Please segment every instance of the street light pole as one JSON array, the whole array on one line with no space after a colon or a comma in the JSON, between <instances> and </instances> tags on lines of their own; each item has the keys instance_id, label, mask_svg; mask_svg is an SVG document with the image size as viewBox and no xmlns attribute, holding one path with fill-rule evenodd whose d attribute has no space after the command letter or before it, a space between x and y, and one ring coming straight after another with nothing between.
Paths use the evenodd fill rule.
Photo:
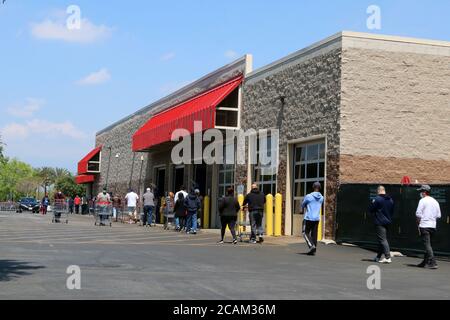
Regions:
<instances>
[{"instance_id":1,"label":"street light pole","mask_svg":"<svg viewBox=\"0 0 450 320\"><path fill-rule=\"evenodd\" d=\"M108 166L106 178L105 189L109 188L108 187L109 174L111 159L112 147L110 146L108 147L109 151Z\"/></svg>"}]
</instances>

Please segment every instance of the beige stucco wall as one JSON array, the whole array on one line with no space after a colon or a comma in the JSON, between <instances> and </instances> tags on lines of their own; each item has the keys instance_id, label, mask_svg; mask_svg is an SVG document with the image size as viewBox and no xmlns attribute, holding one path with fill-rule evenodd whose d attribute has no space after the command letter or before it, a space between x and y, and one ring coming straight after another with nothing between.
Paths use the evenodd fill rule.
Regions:
<instances>
[{"instance_id":1,"label":"beige stucco wall","mask_svg":"<svg viewBox=\"0 0 450 320\"><path fill-rule=\"evenodd\" d=\"M402 177L407 176L422 183L450 183L450 44L441 46L405 43L391 41L373 40L355 41L343 41L342 61L340 158L341 182L388 183L400 183Z\"/></svg>"}]
</instances>

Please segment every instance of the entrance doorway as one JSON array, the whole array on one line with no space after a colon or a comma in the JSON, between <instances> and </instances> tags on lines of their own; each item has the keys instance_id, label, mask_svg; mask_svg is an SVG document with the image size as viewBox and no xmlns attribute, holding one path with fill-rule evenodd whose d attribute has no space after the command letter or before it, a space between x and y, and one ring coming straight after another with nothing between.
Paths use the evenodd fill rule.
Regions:
<instances>
[{"instance_id":1,"label":"entrance doorway","mask_svg":"<svg viewBox=\"0 0 450 320\"><path fill-rule=\"evenodd\" d=\"M193 179L195 187L199 189L200 190L200 194L204 196L207 194L206 185L207 185L206 181L207 173L207 168L206 164L198 164L194 165L194 170Z\"/></svg>"},{"instance_id":2,"label":"entrance doorway","mask_svg":"<svg viewBox=\"0 0 450 320\"><path fill-rule=\"evenodd\" d=\"M184 165L180 165L182 166L176 166L174 167L173 176L173 180L172 191L174 192L179 190L182 185L184 185L184 169L185 169Z\"/></svg>"},{"instance_id":3,"label":"entrance doorway","mask_svg":"<svg viewBox=\"0 0 450 320\"><path fill-rule=\"evenodd\" d=\"M155 178L156 184L155 197L159 198L163 196L164 196L165 188L165 184L166 170L163 166L162 168L156 168L156 180Z\"/></svg>"},{"instance_id":4,"label":"entrance doorway","mask_svg":"<svg viewBox=\"0 0 450 320\"><path fill-rule=\"evenodd\" d=\"M319 181L324 189L325 165L325 142L310 142L312 143L298 144L293 146L294 150L293 155L293 164L292 193L292 234L296 236L301 236L304 213L301 208L301 205L305 196L313 191L312 189L313 183Z\"/></svg>"}]
</instances>

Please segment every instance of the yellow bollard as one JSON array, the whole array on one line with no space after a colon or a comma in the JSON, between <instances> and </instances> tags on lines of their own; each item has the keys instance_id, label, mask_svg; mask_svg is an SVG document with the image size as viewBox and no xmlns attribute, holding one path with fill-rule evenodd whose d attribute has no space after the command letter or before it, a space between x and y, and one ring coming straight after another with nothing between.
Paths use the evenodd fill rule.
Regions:
<instances>
[{"instance_id":1,"label":"yellow bollard","mask_svg":"<svg viewBox=\"0 0 450 320\"><path fill-rule=\"evenodd\" d=\"M204 229L208 229L209 227L210 209L210 198L209 196L205 196L203 200L204 203L202 204L204 205L203 212L203 227Z\"/></svg>"},{"instance_id":2,"label":"yellow bollard","mask_svg":"<svg viewBox=\"0 0 450 320\"><path fill-rule=\"evenodd\" d=\"M273 223L273 195L269 194L266 197L265 213L266 219L266 235L269 236L273 236L274 232Z\"/></svg>"},{"instance_id":3,"label":"yellow bollard","mask_svg":"<svg viewBox=\"0 0 450 320\"><path fill-rule=\"evenodd\" d=\"M282 230L282 195L278 193L275 197L275 208L274 227L274 236L281 236Z\"/></svg>"},{"instance_id":4,"label":"yellow bollard","mask_svg":"<svg viewBox=\"0 0 450 320\"><path fill-rule=\"evenodd\" d=\"M323 222L322 209L321 207L320 214L320 218L318 228L318 241L321 241L323 237L322 230Z\"/></svg>"},{"instance_id":5,"label":"yellow bollard","mask_svg":"<svg viewBox=\"0 0 450 320\"><path fill-rule=\"evenodd\" d=\"M244 219L244 210L242 210L242 206L244 201L244 196L245 195L241 194L239 195L238 196L238 201L241 207L241 209L238 214L239 214L238 221L238 222L242 222ZM241 233L244 232L244 227L240 225L239 230Z\"/></svg>"}]
</instances>

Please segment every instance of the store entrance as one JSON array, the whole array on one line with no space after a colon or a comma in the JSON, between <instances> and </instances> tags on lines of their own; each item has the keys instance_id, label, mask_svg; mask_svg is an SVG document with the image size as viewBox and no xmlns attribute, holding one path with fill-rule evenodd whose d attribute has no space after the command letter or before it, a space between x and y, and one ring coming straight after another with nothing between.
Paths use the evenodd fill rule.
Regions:
<instances>
[{"instance_id":1,"label":"store entrance","mask_svg":"<svg viewBox=\"0 0 450 320\"><path fill-rule=\"evenodd\" d=\"M183 166L175 166L174 169L173 174L173 178L172 191L175 192L181 189L179 188L184 185L184 173L185 167Z\"/></svg>"},{"instance_id":2,"label":"store entrance","mask_svg":"<svg viewBox=\"0 0 450 320\"><path fill-rule=\"evenodd\" d=\"M207 191L206 189L207 183L206 184L207 172L207 168L206 164L197 164L199 165L194 165L194 173L193 177L194 187L199 189L201 195L205 196Z\"/></svg>"}]
</instances>

